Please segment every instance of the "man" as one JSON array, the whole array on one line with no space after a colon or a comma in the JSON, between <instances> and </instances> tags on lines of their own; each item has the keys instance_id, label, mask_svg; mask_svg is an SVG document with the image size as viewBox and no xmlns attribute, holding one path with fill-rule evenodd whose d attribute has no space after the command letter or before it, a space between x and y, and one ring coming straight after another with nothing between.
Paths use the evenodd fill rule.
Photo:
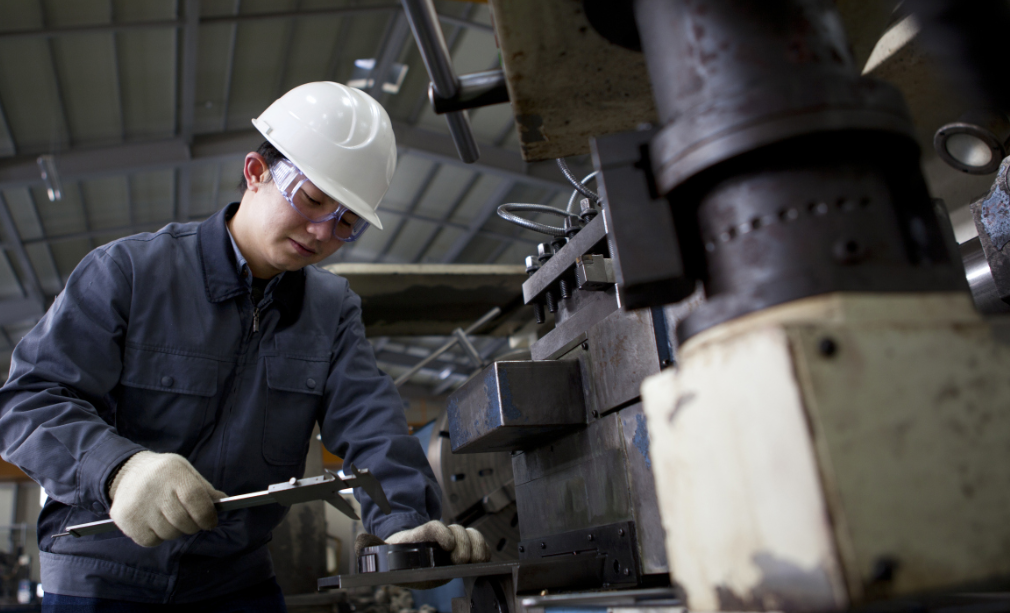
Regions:
<instances>
[{"instance_id":1,"label":"man","mask_svg":"<svg viewBox=\"0 0 1010 613\"><path fill-rule=\"evenodd\" d=\"M440 516L440 492L419 443L408 435L401 401L389 377L378 371L360 319L360 301L342 278L313 267L372 225L382 228L375 211L391 180L397 155L390 120L380 105L362 92L334 83L312 83L293 89L252 122L268 141L245 159L243 198L202 223L172 224L155 233L130 236L96 249L81 262L46 315L15 349L9 380L0 392L0 445L4 459L19 466L50 494L38 522L45 610L148 611L153 603L188 603L214 611L283 611L266 544L287 508L273 505L217 514L212 503L221 497L255 491L303 474L310 434L318 422L325 446L356 466L370 469L386 490L394 513L384 516L364 492L356 491L368 531L391 542L438 541L458 562L485 561L488 549L479 533L433 521ZM122 531L80 538L50 539L68 526L98 520L109 514Z\"/></svg>"}]
</instances>

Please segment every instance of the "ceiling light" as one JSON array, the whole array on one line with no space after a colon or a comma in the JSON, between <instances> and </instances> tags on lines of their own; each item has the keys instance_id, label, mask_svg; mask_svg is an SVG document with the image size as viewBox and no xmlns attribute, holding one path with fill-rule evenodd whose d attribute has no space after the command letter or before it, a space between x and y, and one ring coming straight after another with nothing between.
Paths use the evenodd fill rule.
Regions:
<instances>
[{"instance_id":1,"label":"ceiling light","mask_svg":"<svg viewBox=\"0 0 1010 613\"><path fill-rule=\"evenodd\" d=\"M372 74L375 68L375 58L355 59L350 81L346 85L367 91L373 87L374 81ZM382 91L387 93L394 94L398 93L408 71L408 65L393 62L389 69L382 84Z\"/></svg>"},{"instance_id":2,"label":"ceiling light","mask_svg":"<svg viewBox=\"0 0 1010 613\"><path fill-rule=\"evenodd\" d=\"M62 198L62 191L61 182L56 168L54 156L50 154L46 154L38 157L37 162L41 175L41 177L45 185L50 202L54 202Z\"/></svg>"},{"instance_id":3,"label":"ceiling light","mask_svg":"<svg viewBox=\"0 0 1010 613\"><path fill-rule=\"evenodd\" d=\"M1002 160L1007 155L1007 143L1010 138L1010 123L1005 114L991 111L971 111L961 116L956 122L947 124L938 129L934 137L934 147L940 157L949 165L963 172L971 174L989 174L997 171Z\"/></svg>"}]
</instances>

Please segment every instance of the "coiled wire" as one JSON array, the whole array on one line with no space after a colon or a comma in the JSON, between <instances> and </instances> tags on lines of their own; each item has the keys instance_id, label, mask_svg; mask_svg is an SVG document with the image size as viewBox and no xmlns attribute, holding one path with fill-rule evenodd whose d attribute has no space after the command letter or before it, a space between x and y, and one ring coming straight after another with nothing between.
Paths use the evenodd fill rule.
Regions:
<instances>
[{"instance_id":1,"label":"coiled wire","mask_svg":"<svg viewBox=\"0 0 1010 613\"><path fill-rule=\"evenodd\" d=\"M499 206L497 210L498 216L509 222L536 232L556 237L565 237L565 231L563 227L557 227L525 219L512 212L525 211L542 213L578 219L578 215L573 214L560 209L545 205L520 203L507 203Z\"/></svg>"},{"instance_id":2,"label":"coiled wire","mask_svg":"<svg viewBox=\"0 0 1010 613\"><path fill-rule=\"evenodd\" d=\"M600 199L597 193L585 186L582 182L578 181L574 174L572 173L564 159L565 158L557 158L557 164L568 181L574 186L577 191L590 199L594 203L598 203ZM588 177L582 181L588 180Z\"/></svg>"}]
</instances>

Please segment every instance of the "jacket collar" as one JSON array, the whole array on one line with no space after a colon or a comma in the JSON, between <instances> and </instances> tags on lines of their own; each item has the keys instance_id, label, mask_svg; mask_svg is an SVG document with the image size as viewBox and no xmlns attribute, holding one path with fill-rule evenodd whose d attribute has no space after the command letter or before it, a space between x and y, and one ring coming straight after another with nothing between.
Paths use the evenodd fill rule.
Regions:
<instances>
[{"instance_id":1,"label":"jacket collar","mask_svg":"<svg viewBox=\"0 0 1010 613\"><path fill-rule=\"evenodd\" d=\"M237 212L240 203L231 203L198 225L198 241L207 297L210 302L217 303L249 294L248 284L238 273L236 259L225 223ZM273 302L288 315L297 316L301 309L305 285L305 270L300 270L285 273L272 290Z\"/></svg>"}]
</instances>

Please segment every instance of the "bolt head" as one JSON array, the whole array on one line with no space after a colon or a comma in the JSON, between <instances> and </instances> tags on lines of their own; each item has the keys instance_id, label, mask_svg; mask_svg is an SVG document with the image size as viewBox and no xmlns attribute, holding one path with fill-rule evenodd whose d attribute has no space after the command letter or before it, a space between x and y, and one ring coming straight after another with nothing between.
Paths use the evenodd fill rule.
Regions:
<instances>
[{"instance_id":1,"label":"bolt head","mask_svg":"<svg viewBox=\"0 0 1010 613\"><path fill-rule=\"evenodd\" d=\"M536 257L531 255L526 257L525 261L527 274L532 274L536 272L540 268L540 264Z\"/></svg>"},{"instance_id":2,"label":"bolt head","mask_svg":"<svg viewBox=\"0 0 1010 613\"><path fill-rule=\"evenodd\" d=\"M297 478L295 477L293 477L289 479L289 484L292 485L296 485L297 483Z\"/></svg>"},{"instance_id":3,"label":"bolt head","mask_svg":"<svg viewBox=\"0 0 1010 613\"><path fill-rule=\"evenodd\" d=\"M624 536L625 532L623 529L624 528L622 528L618 530L618 535L620 536Z\"/></svg>"},{"instance_id":4,"label":"bolt head","mask_svg":"<svg viewBox=\"0 0 1010 613\"><path fill-rule=\"evenodd\" d=\"M542 263L549 259L553 256L553 249L549 243L540 243L537 247L537 258L540 263Z\"/></svg>"},{"instance_id":5,"label":"bolt head","mask_svg":"<svg viewBox=\"0 0 1010 613\"><path fill-rule=\"evenodd\" d=\"M540 544L540 548L542 549L546 549L546 545L545 542L541 542Z\"/></svg>"},{"instance_id":6,"label":"bolt head","mask_svg":"<svg viewBox=\"0 0 1010 613\"><path fill-rule=\"evenodd\" d=\"M592 534L588 534L587 536L587 540L589 541L593 541L594 539L593 535Z\"/></svg>"},{"instance_id":7,"label":"bolt head","mask_svg":"<svg viewBox=\"0 0 1010 613\"><path fill-rule=\"evenodd\" d=\"M524 553L525 549L524 550L524 546L519 546L519 551L520 553Z\"/></svg>"}]
</instances>

